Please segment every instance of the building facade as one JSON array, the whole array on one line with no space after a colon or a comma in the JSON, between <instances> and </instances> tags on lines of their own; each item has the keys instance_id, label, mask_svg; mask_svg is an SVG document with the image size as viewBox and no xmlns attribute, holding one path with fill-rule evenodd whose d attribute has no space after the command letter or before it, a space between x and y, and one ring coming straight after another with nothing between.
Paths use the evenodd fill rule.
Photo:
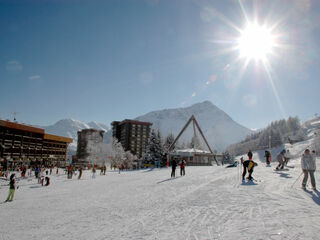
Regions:
<instances>
[{"instance_id":1,"label":"building facade","mask_svg":"<svg viewBox=\"0 0 320 240\"><path fill-rule=\"evenodd\" d=\"M141 159L142 155L146 150L150 133L150 128L152 123L126 119L122 121L116 121L112 122L113 137L117 138L122 145L125 151L129 151Z\"/></svg>"},{"instance_id":2,"label":"building facade","mask_svg":"<svg viewBox=\"0 0 320 240\"><path fill-rule=\"evenodd\" d=\"M84 129L80 131L78 131L78 136L77 153L75 161L73 163L76 165L87 166L88 164L93 165L99 163L103 159L98 159L101 158L102 150L103 137L104 131L100 130L92 129Z\"/></svg>"},{"instance_id":3,"label":"building facade","mask_svg":"<svg viewBox=\"0 0 320 240\"><path fill-rule=\"evenodd\" d=\"M40 128L8 121L0 120L0 157L5 158L13 165L21 163L31 165L39 164L47 166L55 165L64 166L67 158L68 144L73 142L73 139L45 133L45 130Z\"/></svg>"}]
</instances>

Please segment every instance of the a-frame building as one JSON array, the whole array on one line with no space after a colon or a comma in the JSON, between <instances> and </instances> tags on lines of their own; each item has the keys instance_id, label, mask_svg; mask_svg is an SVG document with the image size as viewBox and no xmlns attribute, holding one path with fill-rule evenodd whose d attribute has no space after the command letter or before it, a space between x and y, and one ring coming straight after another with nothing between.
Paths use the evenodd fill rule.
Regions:
<instances>
[{"instance_id":1,"label":"a-frame building","mask_svg":"<svg viewBox=\"0 0 320 240\"><path fill-rule=\"evenodd\" d=\"M194 115L192 115L168 149L168 159L167 159L170 163L171 158L176 158L179 160L183 160L187 161L188 166L189 165L212 165L213 160L218 166L218 163L215 156L204 135ZM209 151L202 150L195 148L198 146L194 146L191 149L173 150L175 145L181 136L185 131L192 121L193 127L194 139L197 139L196 130L196 128L199 132L207 147Z\"/></svg>"}]
</instances>

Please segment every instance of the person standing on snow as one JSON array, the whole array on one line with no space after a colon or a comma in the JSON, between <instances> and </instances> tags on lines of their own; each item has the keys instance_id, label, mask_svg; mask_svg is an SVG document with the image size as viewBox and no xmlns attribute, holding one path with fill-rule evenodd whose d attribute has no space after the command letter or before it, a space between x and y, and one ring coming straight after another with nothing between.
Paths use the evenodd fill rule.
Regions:
<instances>
[{"instance_id":1,"label":"person standing on snow","mask_svg":"<svg viewBox=\"0 0 320 240\"><path fill-rule=\"evenodd\" d=\"M49 186L50 184L50 179L47 175L45 178L45 186Z\"/></svg>"},{"instance_id":2,"label":"person standing on snow","mask_svg":"<svg viewBox=\"0 0 320 240\"><path fill-rule=\"evenodd\" d=\"M269 165L270 165L270 152L269 151L265 151L265 156L264 156L266 159L266 164Z\"/></svg>"},{"instance_id":3,"label":"person standing on snow","mask_svg":"<svg viewBox=\"0 0 320 240\"><path fill-rule=\"evenodd\" d=\"M286 151L284 148L277 156L277 159L279 163L277 167L276 166L276 170L282 170L284 168L285 160L284 153L285 155Z\"/></svg>"},{"instance_id":4,"label":"person standing on snow","mask_svg":"<svg viewBox=\"0 0 320 240\"><path fill-rule=\"evenodd\" d=\"M288 161L289 161L291 156L290 155L289 149L288 148L284 154L284 165L287 166Z\"/></svg>"},{"instance_id":5,"label":"person standing on snow","mask_svg":"<svg viewBox=\"0 0 320 240\"><path fill-rule=\"evenodd\" d=\"M175 174L177 163L175 159L174 158L171 162L172 170L171 174L171 178L174 178L175 176Z\"/></svg>"},{"instance_id":6,"label":"person standing on snow","mask_svg":"<svg viewBox=\"0 0 320 240\"><path fill-rule=\"evenodd\" d=\"M316 190L316 184L315 180L314 173L316 169L316 164L315 157L311 154L309 149L306 149L304 153L301 158L301 167L304 174L304 177L302 183L302 188L306 190L306 186L308 178L308 174L310 175L312 188L314 190Z\"/></svg>"},{"instance_id":7,"label":"person standing on snow","mask_svg":"<svg viewBox=\"0 0 320 240\"><path fill-rule=\"evenodd\" d=\"M96 168L94 166L92 169L92 178L95 178L96 172Z\"/></svg>"},{"instance_id":8,"label":"person standing on snow","mask_svg":"<svg viewBox=\"0 0 320 240\"><path fill-rule=\"evenodd\" d=\"M247 179L249 180L253 180L252 174L255 166L259 165L251 159L252 160L247 160L242 162L243 166L243 170L242 179L244 182L247 171L248 170L249 175Z\"/></svg>"},{"instance_id":9,"label":"person standing on snow","mask_svg":"<svg viewBox=\"0 0 320 240\"><path fill-rule=\"evenodd\" d=\"M247 155L250 161L251 160L252 160L253 155L251 150L249 150L247 154Z\"/></svg>"},{"instance_id":10,"label":"person standing on snow","mask_svg":"<svg viewBox=\"0 0 320 240\"><path fill-rule=\"evenodd\" d=\"M79 170L79 174L78 179L81 179L82 173L82 167L80 167Z\"/></svg>"},{"instance_id":11,"label":"person standing on snow","mask_svg":"<svg viewBox=\"0 0 320 240\"><path fill-rule=\"evenodd\" d=\"M35 178L37 178L38 179L40 171L38 166L36 166L35 171Z\"/></svg>"},{"instance_id":12,"label":"person standing on snow","mask_svg":"<svg viewBox=\"0 0 320 240\"><path fill-rule=\"evenodd\" d=\"M184 176L185 174L185 168L186 164L185 160L182 160L180 164L180 176Z\"/></svg>"},{"instance_id":13,"label":"person standing on snow","mask_svg":"<svg viewBox=\"0 0 320 240\"><path fill-rule=\"evenodd\" d=\"M16 186L15 183L15 174L13 174L15 173L11 174L10 178L9 189L9 194L6 200L6 202L11 201L13 201L13 199L15 191Z\"/></svg>"}]
</instances>

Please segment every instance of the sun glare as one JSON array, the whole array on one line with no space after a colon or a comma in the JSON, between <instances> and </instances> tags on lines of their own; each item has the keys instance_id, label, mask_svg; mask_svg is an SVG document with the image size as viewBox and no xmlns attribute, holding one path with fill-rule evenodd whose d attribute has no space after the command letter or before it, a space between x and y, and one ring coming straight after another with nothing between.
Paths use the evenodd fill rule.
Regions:
<instances>
[{"instance_id":1,"label":"sun glare","mask_svg":"<svg viewBox=\"0 0 320 240\"><path fill-rule=\"evenodd\" d=\"M241 32L241 36L238 40L238 48L240 53L240 57L245 58L249 60L253 59L258 60L266 60L267 55L271 53L274 46L275 45L274 38L270 30L263 26L259 26L258 24L250 24Z\"/></svg>"}]
</instances>

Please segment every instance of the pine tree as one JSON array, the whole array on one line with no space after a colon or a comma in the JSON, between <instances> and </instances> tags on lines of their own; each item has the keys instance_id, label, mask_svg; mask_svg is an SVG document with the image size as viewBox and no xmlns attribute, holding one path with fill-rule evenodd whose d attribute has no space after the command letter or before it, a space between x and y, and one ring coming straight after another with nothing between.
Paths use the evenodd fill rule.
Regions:
<instances>
[{"instance_id":1,"label":"pine tree","mask_svg":"<svg viewBox=\"0 0 320 240\"><path fill-rule=\"evenodd\" d=\"M147 159L153 161L157 161L161 160L162 156L162 151L161 138L160 131L157 135L153 128L150 135L150 137L149 142L146 155Z\"/></svg>"},{"instance_id":2,"label":"pine tree","mask_svg":"<svg viewBox=\"0 0 320 240\"><path fill-rule=\"evenodd\" d=\"M169 149L169 148L174 141L174 139L175 139L173 134L171 133L165 138L164 147L165 151L168 151Z\"/></svg>"},{"instance_id":3,"label":"pine tree","mask_svg":"<svg viewBox=\"0 0 320 240\"><path fill-rule=\"evenodd\" d=\"M113 138L112 141L112 150L111 154L112 158L111 162L112 166L119 167L123 164L126 158L125 157L125 152L120 142L115 138Z\"/></svg>"}]
</instances>

